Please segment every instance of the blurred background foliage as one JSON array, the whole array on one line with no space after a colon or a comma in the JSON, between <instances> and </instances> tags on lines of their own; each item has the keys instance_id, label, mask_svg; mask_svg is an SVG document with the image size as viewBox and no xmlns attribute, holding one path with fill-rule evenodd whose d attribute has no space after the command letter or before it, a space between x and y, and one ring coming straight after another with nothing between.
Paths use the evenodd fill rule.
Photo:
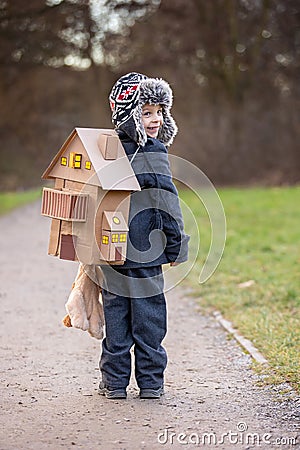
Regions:
<instances>
[{"instance_id":1,"label":"blurred background foliage","mask_svg":"<svg viewBox=\"0 0 300 450\"><path fill-rule=\"evenodd\" d=\"M30 0L0 0L0 129L1 135L0 190L11 190L40 185L40 175L74 127L111 127L110 113L107 99L111 87L118 77L130 71L138 71L148 75L168 79L174 91L174 116L181 130L170 151L191 161L204 171L216 185L271 185L294 184L300 182L299 131L300 98L299 94L300 64L300 0L110 0Z\"/></svg>"}]
</instances>

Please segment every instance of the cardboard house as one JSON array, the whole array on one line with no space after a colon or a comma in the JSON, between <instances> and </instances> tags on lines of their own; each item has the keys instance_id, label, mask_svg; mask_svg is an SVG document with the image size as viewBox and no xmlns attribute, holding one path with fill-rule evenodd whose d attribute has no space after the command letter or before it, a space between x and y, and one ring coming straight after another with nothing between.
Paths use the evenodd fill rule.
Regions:
<instances>
[{"instance_id":1,"label":"cardboard house","mask_svg":"<svg viewBox=\"0 0 300 450\"><path fill-rule=\"evenodd\" d=\"M131 192L141 189L122 145L115 131L109 129L75 128L67 139L42 176L43 179L51 179L55 180L54 188L43 188L41 214L52 219L51 225L48 254L67 260L79 261L85 264L123 264L126 256L128 233L128 220Z\"/></svg>"}]
</instances>

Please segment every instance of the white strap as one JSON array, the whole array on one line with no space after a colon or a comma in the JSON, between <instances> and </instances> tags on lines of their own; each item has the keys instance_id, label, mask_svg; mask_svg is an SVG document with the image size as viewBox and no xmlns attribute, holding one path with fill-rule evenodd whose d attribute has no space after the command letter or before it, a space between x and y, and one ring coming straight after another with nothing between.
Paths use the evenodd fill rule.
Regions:
<instances>
[{"instance_id":1,"label":"white strap","mask_svg":"<svg viewBox=\"0 0 300 450\"><path fill-rule=\"evenodd\" d=\"M130 163L131 165L136 155L140 149L140 146L138 146L137 149L130 160Z\"/></svg>"}]
</instances>

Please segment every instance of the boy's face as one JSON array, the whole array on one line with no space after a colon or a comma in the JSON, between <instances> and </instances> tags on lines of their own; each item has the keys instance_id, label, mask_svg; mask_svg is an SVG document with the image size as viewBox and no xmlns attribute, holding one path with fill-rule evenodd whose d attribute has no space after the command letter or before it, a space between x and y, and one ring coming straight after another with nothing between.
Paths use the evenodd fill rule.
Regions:
<instances>
[{"instance_id":1,"label":"boy's face","mask_svg":"<svg viewBox=\"0 0 300 450\"><path fill-rule=\"evenodd\" d=\"M157 138L159 130L163 123L163 119L162 108L160 105L155 105L145 104L142 109L142 122L144 126L146 133L149 137L156 138Z\"/></svg>"}]
</instances>

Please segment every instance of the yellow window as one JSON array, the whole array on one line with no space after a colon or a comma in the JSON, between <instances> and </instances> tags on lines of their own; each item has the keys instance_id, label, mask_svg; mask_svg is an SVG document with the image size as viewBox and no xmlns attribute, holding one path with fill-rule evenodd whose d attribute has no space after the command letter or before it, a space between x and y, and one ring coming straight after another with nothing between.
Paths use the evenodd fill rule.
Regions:
<instances>
[{"instance_id":1,"label":"yellow window","mask_svg":"<svg viewBox=\"0 0 300 450\"><path fill-rule=\"evenodd\" d=\"M102 235L102 243L104 244L108 244L109 242L109 237L106 235Z\"/></svg>"},{"instance_id":2,"label":"yellow window","mask_svg":"<svg viewBox=\"0 0 300 450\"><path fill-rule=\"evenodd\" d=\"M126 234L120 234L120 242L126 242Z\"/></svg>"},{"instance_id":3,"label":"yellow window","mask_svg":"<svg viewBox=\"0 0 300 450\"><path fill-rule=\"evenodd\" d=\"M116 216L114 216L113 219L112 219L115 224L120 224L120 219Z\"/></svg>"},{"instance_id":4,"label":"yellow window","mask_svg":"<svg viewBox=\"0 0 300 450\"><path fill-rule=\"evenodd\" d=\"M90 161L86 161L85 166L86 169L91 170L91 162Z\"/></svg>"},{"instance_id":5,"label":"yellow window","mask_svg":"<svg viewBox=\"0 0 300 450\"><path fill-rule=\"evenodd\" d=\"M61 157L61 165L66 166L67 166L67 158L65 157Z\"/></svg>"},{"instance_id":6,"label":"yellow window","mask_svg":"<svg viewBox=\"0 0 300 450\"><path fill-rule=\"evenodd\" d=\"M76 169L81 168L82 156L82 154L74 153L70 153L69 167L78 168Z\"/></svg>"},{"instance_id":7,"label":"yellow window","mask_svg":"<svg viewBox=\"0 0 300 450\"><path fill-rule=\"evenodd\" d=\"M112 234L112 242L114 243L118 242L118 236L119 238L118 234Z\"/></svg>"}]
</instances>

